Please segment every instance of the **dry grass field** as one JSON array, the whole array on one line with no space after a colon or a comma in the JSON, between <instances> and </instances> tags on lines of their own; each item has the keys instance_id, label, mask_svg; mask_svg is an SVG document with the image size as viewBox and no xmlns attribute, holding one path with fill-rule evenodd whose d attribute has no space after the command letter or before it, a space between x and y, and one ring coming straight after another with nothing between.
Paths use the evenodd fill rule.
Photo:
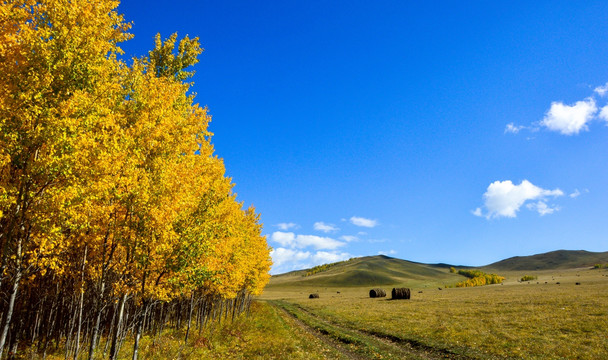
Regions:
<instances>
[{"instance_id":1,"label":"dry grass field","mask_svg":"<svg viewBox=\"0 0 608 360\"><path fill-rule=\"evenodd\" d=\"M558 268L551 270L516 270L485 267L482 271L498 273L506 278L503 284L464 288L445 288L462 280L463 276L450 272L449 266L421 264L385 257L369 257L354 259L311 276L302 276L306 271L276 276L253 305L249 314L232 321L211 324L200 332L193 332L187 343L183 342L185 329L164 331L163 336L143 336L141 344L141 356L146 359L429 359L608 359L608 268L593 269L589 266L573 269ZM411 300L390 300L392 287L407 287L411 289ZM132 343L129 336L120 352L119 359L130 359ZM387 297L369 298L369 290L376 287L386 289ZM64 359L64 352L60 346L46 359ZM25 353L20 358L38 359L37 355ZM319 293L319 299L309 299L310 293ZM519 281L525 275L535 280ZM99 353L96 359L106 358ZM102 339L102 347L108 339Z\"/></svg>"},{"instance_id":2,"label":"dry grass field","mask_svg":"<svg viewBox=\"0 0 608 360\"><path fill-rule=\"evenodd\" d=\"M187 343L184 343L185 329L176 330L172 329L165 330L161 336L143 335L141 342L140 355L142 359L153 360L245 359L290 359L299 360L342 359L343 354L310 331L306 331L293 317L288 316L279 308L260 301L253 302L249 314L243 314L234 321L226 321L209 325L201 333L193 332ZM117 356L119 360L132 359L133 340L128 337ZM65 360L65 353L62 346L46 355L47 360ZM42 360L42 356L32 351L26 351L16 355L17 359ZM99 353L93 358L99 360L109 358ZM87 354L83 353L77 359L87 359ZM107 339L102 337L101 343L103 348Z\"/></svg>"},{"instance_id":3,"label":"dry grass field","mask_svg":"<svg viewBox=\"0 0 608 360\"><path fill-rule=\"evenodd\" d=\"M394 285L412 288L412 298L408 300L390 300L391 286L384 286L389 297L372 299L368 295L370 287L359 286L349 287L291 286L287 283L279 283L268 287L261 299L283 309L310 327L349 345L354 354L364 358L401 358L398 348L411 347L420 350L420 358L513 358L536 359L608 359L608 270L583 268L567 270L513 271L499 274L506 277L504 284L469 288L443 288L443 284L421 279ZM384 349L374 339L393 343L393 349ZM536 280L521 282L517 281L524 275L536 276ZM312 292L321 294L319 299L307 299Z\"/></svg>"}]
</instances>

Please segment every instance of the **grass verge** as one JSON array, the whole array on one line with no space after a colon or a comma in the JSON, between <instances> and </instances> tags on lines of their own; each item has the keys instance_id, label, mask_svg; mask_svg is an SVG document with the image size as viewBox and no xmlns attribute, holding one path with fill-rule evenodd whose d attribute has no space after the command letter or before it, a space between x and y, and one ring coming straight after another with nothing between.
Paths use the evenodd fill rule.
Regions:
<instances>
[{"instance_id":1,"label":"grass verge","mask_svg":"<svg viewBox=\"0 0 608 360\"><path fill-rule=\"evenodd\" d=\"M330 346L328 346L313 335L305 331L282 311L264 302L252 302L250 315L242 315L233 322L225 321L220 324L212 324L199 333L198 329L192 329L188 343L184 344L185 331L169 329L164 331L162 336L143 336L140 345L139 358L147 360L190 359L340 359L340 353ZM131 359L132 353L133 339L130 335L121 348L118 357L120 359ZM55 353L48 354L46 359L53 360L65 359L61 345ZM102 353L106 338L100 341L100 351L96 354L95 359L108 359ZM16 358L38 359L38 355L32 355L25 351ZM83 353L78 359L85 359L87 355Z\"/></svg>"}]
</instances>

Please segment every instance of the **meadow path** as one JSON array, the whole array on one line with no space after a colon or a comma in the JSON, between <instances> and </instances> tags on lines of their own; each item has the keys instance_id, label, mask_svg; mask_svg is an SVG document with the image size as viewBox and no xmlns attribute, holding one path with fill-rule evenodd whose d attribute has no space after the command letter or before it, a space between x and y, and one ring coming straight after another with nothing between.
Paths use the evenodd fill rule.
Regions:
<instances>
[{"instance_id":1,"label":"meadow path","mask_svg":"<svg viewBox=\"0 0 608 360\"><path fill-rule=\"evenodd\" d=\"M360 360L365 358L357 354L352 352L346 348L343 344L320 331L306 324L297 317L289 312L283 307L274 305L277 308L281 315L289 318L303 331L315 337L328 347L334 349L343 356L342 359L355 360Z\"/></svg>"},{"instance_id":2,"label":"meadow path","mask_svg":"<svg viewBox=\"0 0 608 360\"><path fill-rule=\"evenodd\" d=\"M269 301L270 304L280 310L283 315L289 317L304 331L314 336L328 346L336 350L343 355L343 359L368 359L372 358L395 359L472 359L460 354L455 354L445 350L429 347L417 342L376 333L368 330L355 328L329 321L299 306L281 301Z\"/></svg>"}]
</instances>

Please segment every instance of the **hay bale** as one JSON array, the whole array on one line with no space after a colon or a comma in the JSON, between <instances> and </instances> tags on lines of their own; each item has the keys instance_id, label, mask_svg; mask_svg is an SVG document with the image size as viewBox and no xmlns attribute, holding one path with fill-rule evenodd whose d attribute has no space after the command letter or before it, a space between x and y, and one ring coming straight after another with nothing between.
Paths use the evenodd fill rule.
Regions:
<instances>
[{"instance_id":1,"label":"hay bale","mask_svg":"<svg viewBox=\"0 0 608 360\"><path fill-rule=\"evenodd\" d=\"M314 293L309 295L309 299L319 298L319 294L318 293Z\"/></svg>"},{"instance_id":2,"label":"hay bale","mask_svg":"<svg viewBox=\"0 0 608 360\"><path fill-rule=\"evenodd\" d=\"M383 297L387 296L386 295L386 293L384 289L378 288L373 288L375 289L371 289L369 293L370 298Z\"/></svg>"},{"instance_id":3,"label":"hay bale","mask_svg":"<svg viewBox=\"0 0 608 360\"><path fill-rule=\"evenodd\" d=\"M392 291L392 299L410 299L411 295L410 289L408 288L393 288Z\"/></svg>"}]
</instances>

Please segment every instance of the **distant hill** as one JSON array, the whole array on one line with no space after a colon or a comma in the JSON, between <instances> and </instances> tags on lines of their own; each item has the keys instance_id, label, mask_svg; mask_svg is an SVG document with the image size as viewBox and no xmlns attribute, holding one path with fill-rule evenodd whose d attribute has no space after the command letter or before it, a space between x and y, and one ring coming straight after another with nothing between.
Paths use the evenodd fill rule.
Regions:
<instances>
[{"instance_id":1,"label":"distant hill","mask_svg":"<svg viewBox=\"0 0 608 360\"><path fill-rule=\"evenodd\" d=\"M608 263L608 252L592 252L581 250L559 250L546 253L528 256L519 256L513 257L484 266L483 268L501 271L538 270L566 269L586 267L590 267L596 264L604 264Z\"/></svg>"},{"instance_id":2,"label":"distant hill","mask_svg":"<svg viewBox=\"0 0 608 360\"><path fill-rule=\"evenodd\" d=\"M273 275L267 287L323 287L366 286L399 285L416 287L439 286L446 284L453 284L464 279L461 275L450 273L449 268L453 265L445 264L426 264L403 260L382 255L356 258L330 265L311 275L307 276L311 269L300 270L278 275ZM503 271L568 269L586 267L591 267L595 264L608 264L608 252L598 252L558 250L551 252L529 256L519 256L510 258L478 268L486 271L499 273ZM463 266L453 266L460 269L473 267Z\"/></svg>"},{"instance_id":3,"label":"distant hill","mask_svg":"<svg viewBox=\"0 0 608 360\"><path fill-rule=\"evenodd\" d=\"M430 285L448 283L461 280L462 276L449 273L449 265L443 264L423 264L381 255L356 258L336 264L323 271L307 276L305 275L310 269L303 270L272 276L268 287L281 286L373 286L403 284Z\"/></svg>"}]
</instances>

